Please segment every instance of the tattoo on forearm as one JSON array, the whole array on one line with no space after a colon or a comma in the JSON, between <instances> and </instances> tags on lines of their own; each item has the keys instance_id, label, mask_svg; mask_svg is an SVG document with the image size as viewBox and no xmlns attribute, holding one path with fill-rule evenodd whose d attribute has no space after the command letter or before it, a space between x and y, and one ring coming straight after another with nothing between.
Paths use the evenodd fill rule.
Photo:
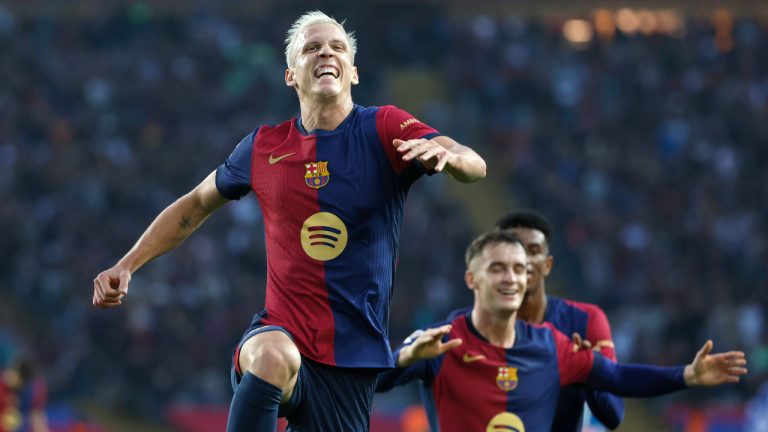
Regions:
<instances>
[{"instance_id":1,"label":"tattoo on forearm","mask_svg":"<svg viewBox=\"0 0 768 432\"><path fill-rule=\"evenodd\" d=\"M191 217L189 216L182 216L180 223L180 228L185 229L191 229L192 227L191 221Z\"/></svg>"}]
</instances>

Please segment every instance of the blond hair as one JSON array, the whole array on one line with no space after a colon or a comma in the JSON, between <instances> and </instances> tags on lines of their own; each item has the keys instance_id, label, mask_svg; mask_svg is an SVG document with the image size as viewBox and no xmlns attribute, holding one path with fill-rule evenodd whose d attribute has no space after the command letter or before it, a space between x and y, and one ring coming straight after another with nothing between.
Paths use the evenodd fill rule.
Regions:
<instances>
[{"instance_id":1,"label":"blond hair","mask_svg":"<svg viewBox=\"0 0 768 432\"><path fill-rule=\"evenodd\" d=\"M305 29L311 25L323 23L328 23L336 25L345 33L348 40L353 65L357 47L357 42L353 32L347 32L343 25L345 21L340 22L320 11L312 11L304 14L295 21L287 32L285 43L286 43L285 54L287 67L291 69L294 67L295 52L297 48L295 45L298 35Z\"/></svg>"}]
</instances>

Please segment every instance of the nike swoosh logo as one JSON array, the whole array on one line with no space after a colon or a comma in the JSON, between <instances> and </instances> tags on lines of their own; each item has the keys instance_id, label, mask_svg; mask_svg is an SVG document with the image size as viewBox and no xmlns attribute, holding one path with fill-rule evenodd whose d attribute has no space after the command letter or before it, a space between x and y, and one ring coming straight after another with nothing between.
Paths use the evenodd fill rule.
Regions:
<instances>
[{"instance_id":1,"label":"nike swoosh logo","mask_svg":"<svg viewBox=\"0 0 768 432\"><path fill-rule=\"evenodd\" d=\"M473 356L468 353L465 353L462 359L464 363L469 363L481 360L486 359L486 356L482 355L477 355Z\"/></svg>"},{"instance_id":2,"label":"nike swoosh logo","mask_svg":"<svg viewBox=\"0 0 768 432\"><path fill-rule=\"evenodd\" d=\"M285 154L274 158L272 154L270 154L268 161L270 165L274 164L290 156L295 154L295 151L291 153Z\"/></svg>"}]
</instances>

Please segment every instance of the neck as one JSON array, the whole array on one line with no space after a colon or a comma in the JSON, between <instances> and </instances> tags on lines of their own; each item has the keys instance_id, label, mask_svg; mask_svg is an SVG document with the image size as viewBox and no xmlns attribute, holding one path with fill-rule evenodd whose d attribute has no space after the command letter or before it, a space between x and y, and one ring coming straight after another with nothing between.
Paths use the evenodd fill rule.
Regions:
<instances>
[{"instance_id":1,"label":"neck","mask_svg":"<svg viewBox=\"0 0 768 432\"><path fill-rule=\"evenodd\" d=\"M516 311L501 316L497 316L488 311L484 311L475 306L471 315L472 323L478 332L493 345L505 348L510 348L514 345L515 335Z\"/></svg>"},{"instance_id":2,"label":"neck","mask_svg":"<svg viewBox=\"0 0 768 432\"><path fill-rule=\"evenodd\" d=\"M519 319L536 324L541 324L544 320L547 304L547 295L546 297L543 281L541 286L536 289L527 292L524 300L519 311Z\"/></svg>"},{"instance_id":3,"label":"neck","mask_svg":"<svg viewBox=\"0 0 768 432\"><path fill-rule=\"evenodd\" d=\"M301 122L303 126L308 132L317 129L331 131L337 128L351 112L354 105L350 96L341 101L335 100L334 101L310 100L300 99L301 115Z\"/></svg>"}]
</instances>

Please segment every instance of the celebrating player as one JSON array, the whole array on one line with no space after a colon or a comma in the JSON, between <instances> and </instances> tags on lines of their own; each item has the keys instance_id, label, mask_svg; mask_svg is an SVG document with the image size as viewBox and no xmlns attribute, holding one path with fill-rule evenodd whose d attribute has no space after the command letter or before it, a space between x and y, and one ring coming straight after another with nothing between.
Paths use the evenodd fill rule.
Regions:
<instances>
[{"instance_id":1,"label":"celebrating player","mask_svg":"<svg viewBox=\"0 0 768 432\"><path fill-rule=\"evenodd\" d=\"M746 371L744 354L740 352L710 354L712 342L708 341L688 366L662 367L617 364L592 350L575 350L569 338L549 324L540 327L516 319L526 291L527 261L524 243L510 232L495 230L475 238L467 250L465 280L475 297L472 311L458 316L449 322L413 334L395 352L396 368L380 375L377 391L384 391L418 378L431 390L432 399L427 404L433 429L443 431L515 430L521 432L550 432L560 388L580 382L593 389L608 391L619 395L639 397L658 395L694 386L708 386L737 381Z\"/></svg>"},{"instance_id":2,"label":"celebrating player","mask_svg":"<svg viewBox=\"0 0 768 432\"><path fill-rule=\"evenodd\" d=\"M278 415L287 417L290 429L321 431L367 431L377 370L394 365L388 341L388 312L405 199L411 185L424 173L444 171L460 182L473 182L485 176L485 162L477 154L394 106L364 107L352 103L351 87L360 81L354 64L356 41L339 22L320 12L309 12L298 19L287 33L285 82L297 92L301 116L275 126L261 126L245 137L224 163L193 190L162 211L130 251L115 266L99 274L94 281L94 306L118 307L127 293L131 274L147 262L178 245L220 206L253 190L259 200L264 217L268 257L265 311L257 314L236 349L233 361L233 385L236 389L230 409L227 431L274 431Z\"/></svg>"},{"instance_id":3,"label":"celebrating player","mask_svg":"<svg viewBox=\"0 0 768 432\"><path fill-rule=\"evenodd\" d=\"M550 323L558 330L567 335L577 335L585 341L586 345L598 350L604 358L616 361L610 326L605 314L599 306L546 295L545 282L553 267L554 259L550 253L550 246L553 234L553 227L544 216L532 210L517 210L509 213L497 221L496 228L513 233L522 241L526 249L528 261L530 265L524 299L518 313L518 318L534 324ZM623 419L623 401L618 397L609 393L587 389L582 386L570 386L561 390L551 431L575 432L581 430L584 404L586 401L592 413L602 424L611 429L617 428Z\"/></svg>"}]
</instances>

